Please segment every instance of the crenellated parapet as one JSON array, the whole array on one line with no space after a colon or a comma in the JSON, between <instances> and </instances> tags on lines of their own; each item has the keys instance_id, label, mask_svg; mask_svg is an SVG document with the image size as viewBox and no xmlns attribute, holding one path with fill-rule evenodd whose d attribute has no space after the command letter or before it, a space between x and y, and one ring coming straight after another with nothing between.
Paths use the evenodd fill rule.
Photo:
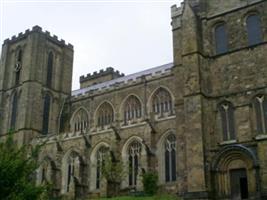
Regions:
<instances>
[{"instance_id":1,"label":"crenellated parapet","mask_svg":"<svg viewBox=\"0 0 267 200\"><path fill-rule=\"evenodd\" d=\"M124 73L120 73L117 69L115 72L114 68L110 67L108 67L104 70L105 69L102 69L98 72L96 71L91 74L92 73L89 73L85 76L80 76L80 83L86 81L94 79L107 75L111 74L115 77L123 77L124 75Z\"/></svg>"},{"instance_id":2,"label":"crenellated parapet","mask_svg":"<svg viewBox=\"0 0 267 200\"><path fill-rule=\"evenodd\" d=\"M110 67L108 67L108 68L100 70L99 72L95 72L92 74L90 74L90 73L85 76L81 76L80 79L80 86L81 88L85 88L93 85L98 84L115 79L119 78L124 76L124 74L119 72L117 69L115 72L114 68Z\"/></svg>"},{"instance_id":3,"label":"crenellated parapet","mask_svg":"<svg viewBox=\"0 0 267 200\"><path fill-rule=\"evenodd\" d=\"M58 45L66 47L70 49L73 49L73 45L69 43L66 43L65 40L61 39L58 39L58 36L54 35L53 36L47 31L43 31L41 27L37 25L33 27L31 28L33 29L27 29L24 33L22 32L17 35L12 36L10 40L9 38L5 40L3 44L11 44L19 41L26 38L32 33L37 33L35 32L42 34L49 40L52 42L57 44Z\"/></svg>"},{"instance_id":4,"label":"crenellated parapet","mask_svg":"<svg viewBox=\"0 0 267 200\"><path fill-rule=\"evenodd\" d=\"M125 76L120 77L115 79L96 84L73 91L72 92L72 98L77 100L77 99L86 97L94 95L99 95L105 92L109 92L115 89L133 86L134 85L142 83L144 80L148 81L160 78L161 77L170 75L172 72L173 63L169 63L164 65L163 65L153 68L136 73Z\"/></svg>"}]
</instances>

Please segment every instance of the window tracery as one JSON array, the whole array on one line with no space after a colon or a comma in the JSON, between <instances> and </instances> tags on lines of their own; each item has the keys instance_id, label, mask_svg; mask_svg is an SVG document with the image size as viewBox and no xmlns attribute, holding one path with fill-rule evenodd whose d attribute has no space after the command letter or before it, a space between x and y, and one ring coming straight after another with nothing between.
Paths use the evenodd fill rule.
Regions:
<instances>
[{"instance_id":1,"label":"window tracery","mask_svg":"<svg viewBox=\"0 0 267 200\"><path fill-rule=\"evenodd\" d=\"M219 105L219 109L221 117L222 130L223 134L223 140L225 141L229 140L233 140L237 137L235 136L234 119L234 108L232 104L228 102L224 102Z\"/></svg>"},{"instance_id":2,"label":"window tracery","mask_svg":"<svg viewBox=\"0 0 267 200\"><path fill-rule=\"evenodd\" d=\"M176 181L176 138L174 134L171 134L166 138L165 143L165 181L167 182Z\"/></svg>"},{"instance_id":3,"label":"window tracery","mask_svg":"<svg viewBox=\"0 0 267 200\"><path fill-rule=\"evenodd\" d=\"M158 89L154 95L152 104L153 110L154 113L163 117L164 113L168 113L172 114L173 110L173 106L172 99L170 93L165 89L161 88L159 89Z\"/></svg>"},{"instance_id":4,"label":"window tracery","mask_svg":"<svg viewBox=\"0 0 267 200\"><path fill-rule=\"evenodd\" d=\"M129 170L129 186L134 187L137 185L137 179L139 172L140 158L141 154L142 146L138 141L134 141L129 145L128 152Z\"/></svg>"},{"instance_id":5,"label":"window tracery","mask_svg":"<svg viewBox=\"0 0 267 200\"><path fill-rule=\"evenodd\" d=\"M88 128L88 116L87 112L83 109L80 109L75 115L74 120L73 118L73 123L74 129L73 127L74 132L86 132L86 131Z\"/></svg>"},{"instance_id":6,"label":"window tracery","mask_svg":"<svg viewBox=\"0 0 267 200\"><path fill-rule=\"evenodd\" d=\"M99 108L97 112L97 126L102 128L102 130L105 126L110 125L111 125L114 119L114 112L112 106L108 103L106 102L102 104Z\"/></svg>"},{"instance_id":7,"label":"window tracery","mask_svg":"<svg viewBox=\"0 0 267 200\"><path fill-rule=\"evenodd\" d=\"M254 102L254 107L256 116L257 132L259 134L261 134L266 133L267 123L267 104L266 97L263 95L259 95L255 97Z\"/></svg>"},{"instance_id":8,"label":"window tracery","mask_svg":"<svg viewBox=\"0 0 267 200\"><path fill-rule=\"evenodd\" d=\"M126 101L124 107L124 122L126 125L128 121L135 120L139 118L141 118L142 114L142 110L140 101L135 96L131 95Z\"/></svg>"}]
</instances>

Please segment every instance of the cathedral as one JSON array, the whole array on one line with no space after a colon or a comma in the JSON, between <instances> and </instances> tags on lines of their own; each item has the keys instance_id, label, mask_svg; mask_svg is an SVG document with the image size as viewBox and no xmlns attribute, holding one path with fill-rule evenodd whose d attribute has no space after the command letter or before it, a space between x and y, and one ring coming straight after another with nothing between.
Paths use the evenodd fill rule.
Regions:
<instances>
[{"instance_id":1,"label":"cathedral","mask_svg":"<svg viewBox=\"0 0 267 200\"><path fill-rule=\"evenodd\" d=\"M267 198L267 0L186 0L179 6L171 6L171 24L173 36L173 61L169 63L132 74L126 75L110 67L80 77L80 89L71 91L74 47L38 26L5 40L2 46L0 73L0 139L4 139L10 130L14 130L14 136L18 145L45 143L39 155L40 166L36 173L36 185L46 181L52 184L54 196L63 196L70 199L87 198L94 196L105 196L107 192L107 183L102 177L100 168L109 154L122 163L127 173L119 186L121 192L143 190L142 173L152 171L158 173L158 184L161 190L189 200L244 200L263 200Z\"/></svg>"}]
</instances>

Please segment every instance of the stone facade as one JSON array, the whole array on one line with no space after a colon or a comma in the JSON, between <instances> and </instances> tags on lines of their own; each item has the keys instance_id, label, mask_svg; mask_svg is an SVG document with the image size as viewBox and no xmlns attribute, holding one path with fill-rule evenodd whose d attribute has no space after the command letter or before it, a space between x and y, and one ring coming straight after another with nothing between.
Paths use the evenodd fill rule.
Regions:
<instances>
[{"instance_id":1,"label":"stone facade","mask_svg":"<svg viewBox=\"0 0 267 200\"><path fill-rule=\"evenodd\" d=\"M53 183L54 196L63 195L71 199L85 197L106 195L107 183L102 179L99 167L107 155L112 155L115 159L123 162L127 174L120 186L122 191L133 190L142 190L141 174L145 171L154 170L159 174L159 184L162 189L188 199L267 199L267 104L266 95L267 31L267 2L263 0L185 0L180 7L173 6L171 10L173 34L173 63L168 64L126 76L110 68L80 77L81 89L71 92L73 47L37 26L3 42L0 72L0 132L3 139L11 127L19 144L47 141L40 154L40 167L37 173L37 184L47 181Z\"/></svg>"}]
</instances>

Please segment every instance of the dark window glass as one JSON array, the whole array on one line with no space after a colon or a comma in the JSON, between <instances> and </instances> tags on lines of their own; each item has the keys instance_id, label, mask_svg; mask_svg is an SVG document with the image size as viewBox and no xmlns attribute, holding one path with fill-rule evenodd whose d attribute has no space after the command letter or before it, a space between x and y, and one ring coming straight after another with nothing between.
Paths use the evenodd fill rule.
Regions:
<instances>
[{"instance_id":1,"label":"dark window glass","mask_svg":"<svg viewBox=\"0 0 267 200\"><path fill-rule=\"evenodd\" d=\"M165 180L166 182L175 181L176 179L176 138L174 134L171 134L166 138L165 143Z\"/></svg>"},{"instance_id":2,"label":"dark window glass","mask_svg":"<svg viewBox=\"0 0 267 200\"><path fill-rule=\"evenodd\" d=\"M49 123L49 119L50 107L51 99L49 95L47 93L44 100L43 115L43 126L42 130L43 134L48 134Z\"/></svg>"},{"instance_id":3,"label":"dark window glass","mask_svg":"<svg viewBox=\"0 0 267 200\"><path fill-rule=\"evenodd\" d=\"M17 114L18 100L17 93L15 93L12 100L12 104L11 119L11 123L10 127L11 129L15 129Z\"/></svg>"},{"instance_id":4,"label":"dark window glass","mask_svg":"<svg viewBox=\"0 0 267 200\"><path fill-rule=\"evenodd\" d=\"M225 103L220 104L219 109L221 117L222 130L223 134L223 141L232 140L236 138L235 134L234 121L234 109L231 103L227 102L223 102Z\"/></svg>"},{"instance_id":5,"label":"dark window glass","mask_svg":"<svg viewBox=\"0 0 267 200\"><path fill-rule=\"evenodd\" d=\"M51 51L48 56L47 69L47 87L51 87L52 81L53 65L53 54Z\"/></svg>"},{"instance_id":6,"label":"dark window glass","mask_svg":"<svg viewBox=\"0 0 267 200\"><path fill-rule=\"evenodd\" d=\"M257 15L252 15L248 17L247 18L246 24L247 26L248 41L249 45L254 45L262 42L262 38L261 23L260 17Z\"/></svg>"},{"instance_id":7,"label":"dark window glass","mask_svg":"<svg viewBox=\"0 0 267 200\"><path fill-rule=\"evenodd\" d=\"M228 42L225 26L224 24L219 24L221 25L216 26L215 31L215 38L216 50L216 54L220 54L225 53L228 51Z\"/></svg>"},{"instance_id":8,"label":"dark window glass","mask_svg":"<svg viewBox=\"0 0 267 200\"><path fill-rule=\"evenodd\" d=\"M69 192L69 189L71 188L69 188L71 180L72 173L71 175L72 167L70 163L68 166L68 176L67 180L68 178L67 183L67 192Z\"/></svg>"}]
</instances>

